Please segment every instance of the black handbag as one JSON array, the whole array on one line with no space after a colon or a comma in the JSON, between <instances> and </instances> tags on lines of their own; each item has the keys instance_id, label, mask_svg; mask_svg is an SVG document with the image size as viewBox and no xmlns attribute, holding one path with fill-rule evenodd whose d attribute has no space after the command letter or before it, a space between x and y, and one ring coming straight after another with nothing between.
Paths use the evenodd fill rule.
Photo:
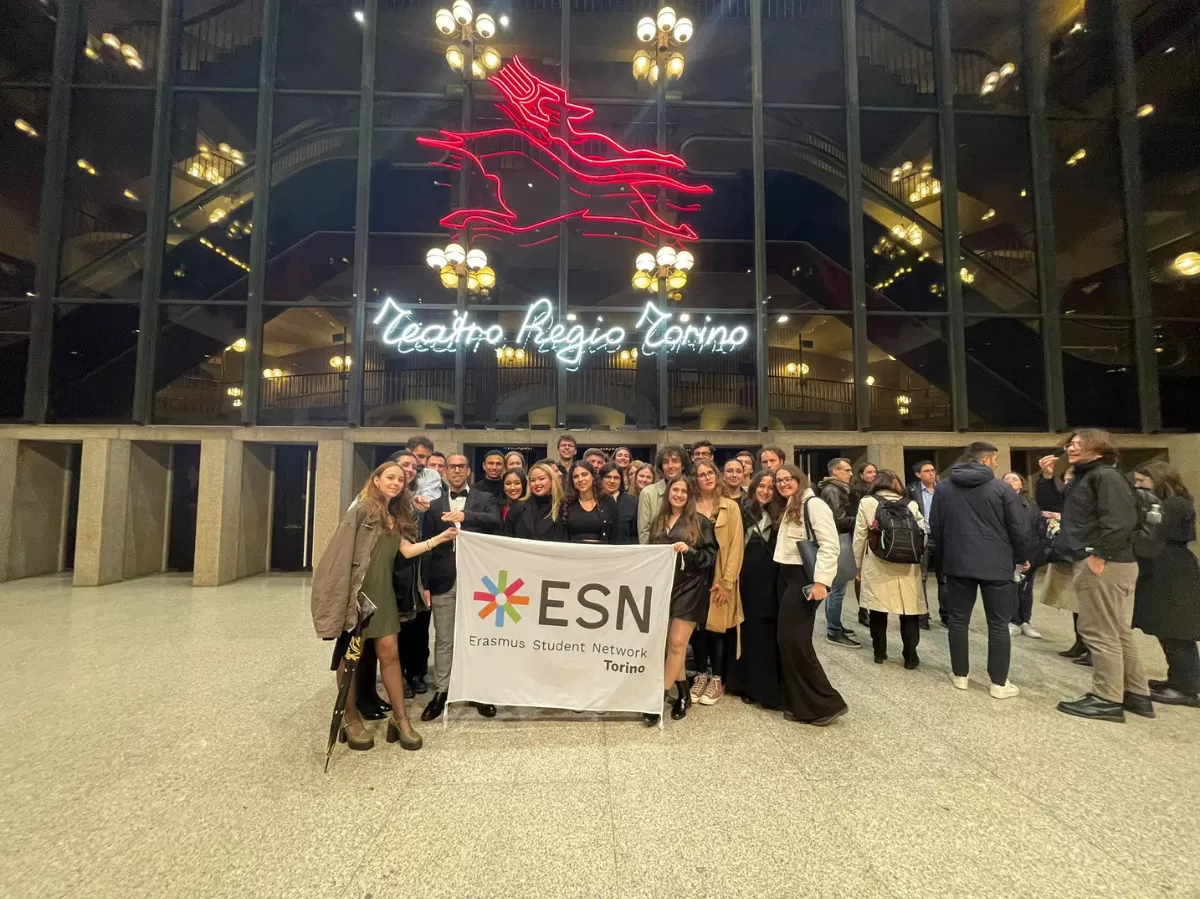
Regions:
<instances>
[{"instance_id":1,"label":"black handbag","mask_svg":"<svg viewBox=\"0 0 1200 899\"><path fill-rule=\"evenodd\" d=\"M839 555L837 572L830 587L842 586L854 580L857 574L857 564L853 553L852 534L839 534ZM813 579L816 570L819 544L815 537L810 521L807 504L816 497L809 497L804 503L804 516L807 539L796 541L797 549L808 577Z\"/></svg>"},{"instance_id":2,"label":"black handbag","mask_svg":"<svg viewBox=\"0 0 1200 899\"><path fill-rule=\"evenodd\" d=\"M398 610L401 614L414 613L424 608L423 598L421 596L420 557L406 560L402 554L397 553L392 573L392 582L397 601Z\"/></svg>"}]
</instances>

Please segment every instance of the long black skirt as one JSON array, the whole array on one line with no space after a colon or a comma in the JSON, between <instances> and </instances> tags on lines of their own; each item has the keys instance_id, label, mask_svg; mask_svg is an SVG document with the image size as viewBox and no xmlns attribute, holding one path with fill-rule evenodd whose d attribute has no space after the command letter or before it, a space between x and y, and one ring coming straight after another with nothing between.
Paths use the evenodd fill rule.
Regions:
<instances>
[{"instance_id":1,"label":"long black skirt","mask_svg":"<svg viewBox=\"0 0 1200 899\"><path fill-rule=\"evenodd\" d=\"M741 654L730 667L728 687L731 692L749 698L766 708L779 708L782 704L782 685L778 639L778 566L772 559L773 543L752 539L746 547L739 585L745 619L741 625ZM727 653L727 661L733 657Z\"/></svg>"},{"instance_id":2,"label":"long black skirt","mask_svg":"<svg viewBox=\"0 0 1200 899\"><path fill-rule=\"evenodd\" d=\"M808 600L803 595L806 577L802 566L781 565L779 579L780 604L778 626L778 642L784 691L784 708L801 721L811 721L832 715L846 708L846 702L828 680L813 645L814 622L822 603Z\"/></svg>"}]
</instances>

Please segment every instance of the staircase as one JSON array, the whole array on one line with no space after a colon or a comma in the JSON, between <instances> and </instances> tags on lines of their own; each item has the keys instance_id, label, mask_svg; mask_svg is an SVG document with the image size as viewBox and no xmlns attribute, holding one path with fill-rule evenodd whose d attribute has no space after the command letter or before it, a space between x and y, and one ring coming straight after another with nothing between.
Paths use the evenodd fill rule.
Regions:
<instances>
[{"instance_id":1,"label":"staircase","mask_svg":"<svg viewBox=\"0 0 1200 899\"><path fill-rule=\"evenodd\" d=\"M184 21L180 44L180 70L184 72L199 72L203 66L217 64L233 55L239 50L255 44L261 36L262 9L264 0L226 0L218 5ZM138 49L147 70L153 70L157 64L157 47L161 30L158 20L138 20L115 29L126 41Z\"/></svg>"}]
</instances>

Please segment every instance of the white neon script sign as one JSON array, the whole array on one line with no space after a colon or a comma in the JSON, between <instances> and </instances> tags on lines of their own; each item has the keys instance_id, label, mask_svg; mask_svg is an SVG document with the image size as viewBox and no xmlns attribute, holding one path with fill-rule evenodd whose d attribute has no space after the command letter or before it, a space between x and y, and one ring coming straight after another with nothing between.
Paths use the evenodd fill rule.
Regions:
<instances>
[{"instance_id":1,"label":"white neon script sign","mask_svg":"<svg viewBox=\"0 0 1200 899\"><path fill-rule=\"evenodd\" d=\"M499 324L483 327L471 321L471 312L454 313L450 326L413 321L411 311L388 297L373 323L380 327L377 339L402 353L421 352L453 352L460 347L474 352L483 344L494 347L506 342L504 330ZM540 353L551 353L569 369L578 368L585 354L618 351L626 340L626 330L619 326L586 328L582 323L569 325L555 321L554 305L544 297L531 304L526 311L514 343L522 347L531 341ZM650 356L657 351L668 353L689 350L718 353L731 352L746 344L750 333L745 326L699 326L674 324L675 315L648 301L635 327L646 330L641 341L641 352Z\"/></svg>"}]
</instances>

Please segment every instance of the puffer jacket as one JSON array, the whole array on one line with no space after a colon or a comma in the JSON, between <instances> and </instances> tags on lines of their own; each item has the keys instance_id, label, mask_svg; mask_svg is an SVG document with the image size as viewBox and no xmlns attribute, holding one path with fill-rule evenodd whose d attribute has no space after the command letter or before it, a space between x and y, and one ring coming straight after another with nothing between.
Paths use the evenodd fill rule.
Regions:
<instances>
[{"instance_id":1,"label":"puffer jacket","mask_svg":"<svg viewBox=\"0 0 1200 899\"><path fill-rule=\"evenodd\" d=\"M344 516L314 571L310 599L314 627L318 636L324 639L332 639L356 627L358 619L358 597L371 555L384 530L380 523L367 521L368 509L356 503Z\"/></svg>"}]
</instances>

